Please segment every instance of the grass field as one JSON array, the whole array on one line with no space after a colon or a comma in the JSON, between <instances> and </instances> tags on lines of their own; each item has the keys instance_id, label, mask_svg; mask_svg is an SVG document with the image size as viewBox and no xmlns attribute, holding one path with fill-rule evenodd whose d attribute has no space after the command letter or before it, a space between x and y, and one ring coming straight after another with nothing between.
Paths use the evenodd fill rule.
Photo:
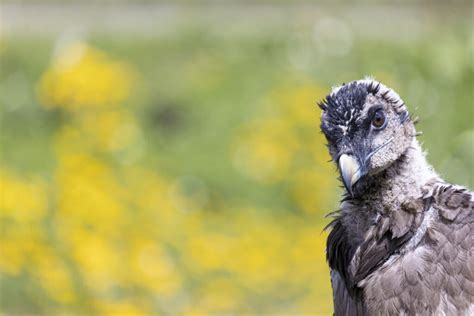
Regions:
<instances>
[{"instance_id":1,"label":"grass field","mask_svg":"<svg viewBox=\"0 0 474 316\"><path fill-rule=\"evenodd\" d=\"M357 79L369 74L397 90L413 113L420 117L419 131L430 162L445 179L473 188L474 163L473 88L474 78L472 16L444 19L442 10L425 14L418 10L405 22L413 26L413 32L397 33L397 27L387 22L380 27L388 36L381 36L365 18L345 19L334 7L310 17L313 11L293 10L286 20L262 18L259 23L207 22L203 16L193 19L193 10L206 11L190 7L179 22L163 29L127 32L89 31L79 36L74 32L7 32L0 39L0 188L1 192L0 215L0 311L7 314L214 315L329 315L333 310L324 250L326 233L321 230L328 222L324 214L337 208L339 185L319 130L319 111L315 102L323 98L332 85ZM366 32L362 29L366 22L371 28Z\"/></svg>"}]
</instances>

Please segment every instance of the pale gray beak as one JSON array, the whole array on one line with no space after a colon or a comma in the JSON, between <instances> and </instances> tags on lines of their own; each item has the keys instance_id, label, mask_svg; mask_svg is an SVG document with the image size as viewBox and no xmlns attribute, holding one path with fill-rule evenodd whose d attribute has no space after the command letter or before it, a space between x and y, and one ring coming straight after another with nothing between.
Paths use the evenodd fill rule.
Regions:
<instances>
[{"instance_id":1,"label":"pale gray beak","mask_svg":"<svg viewBox=\"0 0 474 316\"><path fill-rule=\"evenodd\" d=\"M354 185L362 176L361 167L355 157L351 155L344 154L339 157L339 168L344 185L351 196L353 196L353 192L352 189Z\"/></svg>"}]
</instances>

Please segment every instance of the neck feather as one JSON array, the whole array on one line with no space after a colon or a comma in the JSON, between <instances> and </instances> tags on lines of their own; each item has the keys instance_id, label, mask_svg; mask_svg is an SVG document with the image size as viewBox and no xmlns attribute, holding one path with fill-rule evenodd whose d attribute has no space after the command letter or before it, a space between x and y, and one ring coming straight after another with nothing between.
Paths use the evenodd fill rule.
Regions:
<instances>
[{"instance_id":1,"label":"neck feather","mask_svg":"<svg viewBox=\"0 0 474 316\"><path fill-rule=\"evenodd\" d=\"M439 177L427 162L424 153L416 139L414 139L411 145L399 159L386 169L368 180L364 189L364 194L356 197L346 197L342 203L341 216L341 220L346 227L350 227L351 235L356 239L360 239L379 216L382 215L386 216L401 209L402 205L418 199L422 196L422 189L429 182L434 179L439 179Z\"/></svg>"}]
</instances>

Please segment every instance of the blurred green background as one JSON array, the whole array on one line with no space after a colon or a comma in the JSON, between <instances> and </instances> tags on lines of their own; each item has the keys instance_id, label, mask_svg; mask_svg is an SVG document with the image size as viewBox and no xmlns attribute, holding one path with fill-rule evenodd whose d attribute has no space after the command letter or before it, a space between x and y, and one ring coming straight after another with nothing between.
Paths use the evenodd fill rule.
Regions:
<instances>
[{"instance_id":1,"label":"blurred green background","mask_svg":"<svg viewBox=\"0 0 474 316\"><path fill-rule=\"evenodd\" d=\"M397 91L420 122L421 140L435 169L448 180L473 188L474 141L473 114L473 2L401 2L368 1L356 6L341 1L318 3L274 1L233 3L225 1L202 3L190 2L77 2L3 1L0 7L0 151L0 312L9 315L331 315L332 301L325 255L325 213L337 209L340 188L319 130L319 110L315 105L334 85L372 75Z\"/></svg>"}]
</instances>

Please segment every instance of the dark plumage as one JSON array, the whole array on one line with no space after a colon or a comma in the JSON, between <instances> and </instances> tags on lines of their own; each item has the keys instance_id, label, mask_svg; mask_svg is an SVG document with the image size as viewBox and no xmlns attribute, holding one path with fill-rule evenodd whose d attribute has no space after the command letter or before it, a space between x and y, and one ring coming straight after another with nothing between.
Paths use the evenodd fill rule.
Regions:
<instances>
[{"instance_id":1,"label":"dark plumage","mask_svg":"<svg viewBox=\"0 0 474 316\"><path fill-rule=\"evenodd\" d=\"M337 163L346 192L341 203L341 210L332 214L334 219L328 227L331 231L327 243L327 259L331 270L335 315L474 315L474 203L473 193L462 187L449 184L443 181L428 164L416 138L417 133L403 101L394 91L371 79L363 79L336 88L319 104L322 110L321 129L328 141L328 147L333 160Z\"/></svg>"}]
</instances>

